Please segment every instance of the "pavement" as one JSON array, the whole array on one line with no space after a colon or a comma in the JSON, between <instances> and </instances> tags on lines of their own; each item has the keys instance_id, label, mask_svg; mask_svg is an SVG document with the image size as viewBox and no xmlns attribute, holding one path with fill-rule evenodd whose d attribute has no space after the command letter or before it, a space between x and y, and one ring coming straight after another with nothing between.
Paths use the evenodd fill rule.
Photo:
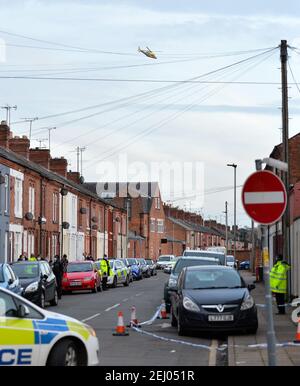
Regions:
<instances>
[{"instance_id":1,"label":"pavement","mask_svg":"<svg viewBox=\"0 0 300 386\"><path fill-rule=\"evenodd\" d=\"M267 324L265 308L257 306L258 312L259 327L256 335L237 335L228 337L228 366L268 366L268 354L266 348L249 348L248 345L267 343ZM293 342L295 338L297 326L294 325L290 316L293 308L288 306L285 315L276 315L277 310L276 303L273 302L274 325L276 338L277 343ZM299 347L277 347L276 352L277 366L300 366L300 344ZM263 283L255 283L256 287L251 293L257 305L265 303L264 287ZM255 277L248 271L240 271L247 284L254 283Z\"/></svg>"}]
</instances>

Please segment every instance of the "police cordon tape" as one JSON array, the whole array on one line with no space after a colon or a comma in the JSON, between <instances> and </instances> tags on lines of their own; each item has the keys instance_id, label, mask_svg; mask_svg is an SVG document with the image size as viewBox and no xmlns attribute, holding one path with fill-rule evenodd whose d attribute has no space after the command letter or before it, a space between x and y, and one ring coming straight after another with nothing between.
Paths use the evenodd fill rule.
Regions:
<instances>
[{"instance_id":1,"label":"police cordon tape","mask_svg":"<svg viewBox=\"0 0 300 386\"><path fill-rule=\"evenodd\" d=\"M141 326L146 325L152 325L159 315L163 304L161 304L157 309L155 313L152 318L147 321L139 323L139 328L133 324L131 326L132 329L137 332L145 335L150 336L163 341L180 344L203 349L209 350L209 351L213 349L219 351L223 351L230 347L242 348L259 349L267 349L267 343L262 343L243 345L234 344L234 345L223 344L219 347L213 348L210 346L202 344L198 344L176 339L164 337L141 329ZM280 343L276 343L276 347L300 347L300 343L288 342L284 342Z\"/></svg>"}]
</instances>

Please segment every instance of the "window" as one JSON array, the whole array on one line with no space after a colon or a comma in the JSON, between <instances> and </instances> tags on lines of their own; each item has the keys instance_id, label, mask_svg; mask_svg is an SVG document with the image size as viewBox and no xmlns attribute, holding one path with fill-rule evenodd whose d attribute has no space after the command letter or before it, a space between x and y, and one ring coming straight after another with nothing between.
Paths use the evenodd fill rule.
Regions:
<instances>
[{"instance_id":1,"label":"window","mask_svg":"<svg viewBox=\"0 0 300 386\"><path fill-rule=\"evenodd\" d=\"M4 210L6 214L9 212L9 177L6 173L5 177L4 192L5 190L4 197Z\"/></svg>"},{"instance_id":2,"label":"window","mask_svg":"<svg viewBox=\"0 0 300 386\"><path fill-rule=\"evenodd\" d=\"M86 209L86 227L89 228L90 228L90 211L88 206Z\"/></svg>"},{"instance_id":3,"label":"window","mask_svg":"<svg viewBox=\"0 0 300 386\"><path fill-rule=\"evenodd\" d=\"M155 207L156 209L160 209L160 198L158 197L159 198L155 198Z\"/></svg>"},{"instance_id":4,"label":"window","mask_svg":"<svg viewBox=\"0 0 300 386\"><path fill-rule=\"evenodd\" d=\"M29 212L32 213L34 219L35 215L34 217L35 209L35 188L32 186L30 186L29 189Z\"/></svg>"},{"instance_id":5,"label":"window","mask_svg":"<svg viewBox=\"0 0 300 386\"><path fill-rule=\"evenodd\" d=\"M22 180L18 178L16 178L15 181L15 216L21 218L22 218Z\"/></svg>"},{"instance_id":6,"label":"window","mask_svg":"<svg viewBox=\"0 0 300 386\"><path fill-rule=\"evenodd\" d=\"M18 257L19 257L22 252L22 236L20 232L16 232L15 234L14 232L14 255L16 261Z\"/></svg>"},{"instance_id":7,"label":"window","mask_svg":"<svg viewBox=\"0 0 300 386\"><path fill-rule=\"evenodd\" d=\"M57 192L56 192L54 193L53 194L53 212L52 217L53 223L58 223L59 209L59 196Z\"/></svg>"},{"instance_id":8,"label":"window","mask_svg":"<svg viewBox=\"0 0 300 386\"><path fill-rule=\"evenodd\" d=\"M73 228L76 227L76 217L77 213L76 208L76 197L74 196L72 196L71 209L71 223Z\"/></svg>"},{"instance_id":9,"label":"window","mask_svg":"<svg viewBox=\"0 0 300 386\"><path fill-rule=\"evenodd\" d=\"M155 232L156 230L155 218L151 218L150 223L150 232Z\"/></svg>"},{"instance_id":10,"label":"window","mask_svg":"<svg viewBox=\"0 0 300 386\"><path fill-rule=\"evenodd\" d=\"M52 235L52 243L51 256L54 257L57 253L58 236L59 235Z\"/></svg>"},{"instance_id":11,"label":"window","mask_svg":"<svg viewBox=\"0 0 300 386\"><path fill-rule=\"evenodd\" d=\"M164 220L160 219L158 219L157 222L157 232L160 233L164 233Z\"/></svg>"}]
</instances>

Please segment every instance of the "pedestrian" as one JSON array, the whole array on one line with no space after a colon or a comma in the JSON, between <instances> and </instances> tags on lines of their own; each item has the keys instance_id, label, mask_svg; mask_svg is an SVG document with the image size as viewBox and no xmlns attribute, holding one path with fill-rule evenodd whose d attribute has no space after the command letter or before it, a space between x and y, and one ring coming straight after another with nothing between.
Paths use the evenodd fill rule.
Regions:
<instances>
[{"instance_id":1,"label":"pedestrian","mask_svg":"<svg viewBox=\"0 0 300 386\"><path fill-rule=\"evenodd\" d=\"M23 255L24 254L21 254L18 259L17 261L24 261L25 259Z\"/></svg>"},{"instance_id":2,"label":"pedestrian","mask_svg":"<svg viewBox=\"0 0 300 386\"><path fill-rule=\"evenodd\" d=\"M67 256L65 253L62 258L62 261L61 262L63 266L63 272L66 273L67 271L68 261Z\"/></svg>"},{"instance_id":3,"label":"pedestrian","mask_svg":"<svg viewBox=\"0 0 300 386\"><path fill-rule=\"evenodd\" d=\"M107 290L108 289L107 284L108 278L110 275L110 264L108 260L107 255L104 255L104 256L100 263L100 267L102 275L102 286L103 290Z\"/></svg>"},{"instance_id":4,"label":"pedestrian","mask_svg":"<svg viewBox=\"0 0 300 386\"><path fill-rule=\"evenodd\" d=\"M53 267L53 262L54 264L53 259L51 256L49 260L49 265L52 270Z\"/></svg>"},{"instance_id":5,"label":"pedestrian","mask_svg":"<svg viewBox=\"0 0 300 386\"><path fill-rule=\"evenodd\" d=\"M287 292L287 273L290 268L290 266L287 262L283 260L283 256L280 254L277 258L275 264L270 272L270 284L271 290L276 299L277 307L278 307L278 311L277 315L281 315L285 314L285 296Z\"/></svg>"},{"instance_id":6,"label":"pedestrian","mask_svg":"<svg viewBox=\"0 0 300 386\"><path fill-rule=\"evenodd\" d=\"M56 255L55 257L55 261L54 261L52 270L56 278L57 287L58 299L61 299L62 293L62 280L64 271L63 270L63 265L62 263L59 255Z\"/></svg>"},{"instance_id":7,"label":"pedestrian","mask_svg":"<svg viewBox=\"0 0 300 386\"><path fill-rule=\"evenodd\" d=\"M34 254L32 253L31 252L30 259L29 257L28 261L37 261L37 260Z\"/></svg>"}]
</instances>

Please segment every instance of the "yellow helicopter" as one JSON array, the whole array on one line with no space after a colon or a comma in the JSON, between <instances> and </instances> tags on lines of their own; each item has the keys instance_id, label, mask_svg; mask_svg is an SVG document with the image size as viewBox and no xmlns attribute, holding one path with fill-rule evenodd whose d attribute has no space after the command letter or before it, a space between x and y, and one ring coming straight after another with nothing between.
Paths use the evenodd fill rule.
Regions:
<instances>
[{"instance_id":1,"label":"yellow helicopter","mask_svg":"<svg viewBox=\"0 0 300 386\"><path fill-rule=\"evenodd\" d=\"M138 52L140 52L147 56L148 57L153 59L157 59L157 58L154 52L149 49L149 47L146 47L146 49L141 49L139 46L138 48Z\"/></svg>"}]
</instances>

